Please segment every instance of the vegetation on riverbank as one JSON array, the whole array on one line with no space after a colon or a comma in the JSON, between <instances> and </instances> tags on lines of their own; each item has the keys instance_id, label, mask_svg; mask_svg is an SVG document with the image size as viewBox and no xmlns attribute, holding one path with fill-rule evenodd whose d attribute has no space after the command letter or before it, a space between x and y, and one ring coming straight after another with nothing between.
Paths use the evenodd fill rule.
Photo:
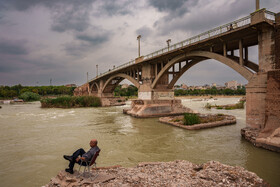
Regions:
<instances>
[{"instance_id":1,"label":"vegetation on riverbank","mask_svg":"<svg viewBox=\"0 0 280 187\"><path fill-rule=\"evenodd\" d=\"M224 119L224 115L223 114L211 115L202 115L190 113L185 113L183 118L182 121L183 119L183 124L186 125L192 126L191 125L206 123L218 121L222 121ZM179 120L181 119L177 118L177 122L181 121Z\"/></svg>"},{"instance_id":2,"label":"vegetation on riverbank","mask_svg":"<svg viewBox=\"0 0 280 187\"><path fill-rule=\"evenodd\" d=\"M100 98L93 96L61 96L63 97L52 98L54 99L48 98L42 99L41 102L41 107L44 108L69 108L88 107L97 107L101 106L101 102Z\"/></svg>"},{"instance_id":3,"label":"vegetation on riverbank","mask_svg":"<svg viewBox=\"0 0 280 187\"><path fill-rule=\"evenodd\" d=\"M190 125L199 124L200 122L199 116L197 114L187 113L185 114L184 115L184 120L183 118L184 125Z\"/></svg>"},{"instance_id":4,"label":"vegetation on riverbank","mask_svg":"<svg viewBox=\"0 0 280 187\"><path fill-rule=\"evenodd\" d=\"M26 92L30 92L38 94L41 96L51 96L68 95L72 96L73 95L73 91L76 87L56 86L23 86L20 84L12 86L0 86L0 99L10 99L17 98L22 94ZM202 90L204 89L187 90L179 89L175 89L174 91L174 95L177 96L194 96L217 95L228 95L226 96L235 95L245 95L246 93L245 87L244 86L242 87L238 87L237 90L227 89L218 89L215 87L211 87L213 88ZM124 96L129 98L133 97L137 97L138 93L138 89L134 85L130 85L126 88L122 88L122 85L119 85L115 88L114 92L114 96Z\"/></svg>"},{"instance_id":5,"label":"vegetation on riverbank","mask_svg":"<svg viewBox=\"0 0 280 187\"><path fill-rule=\"evenodd\" d=\"M213 108L220 109L230 110L237 109L244 109L245 102L244 100L240 100L239 102L235 104L223 105L212 105L209 103L208 102L205 106L205 108L209 109Z\"/></svg>"},{"instance_id":6,"label":"vegetation on riverbank","mask_svg":"<svg viewBox=\"0 0 280 187\"><path fill-rule=\"evenodd\" d=\"M216 96L223 95L229 96L238 95L246 95L246 90L244 86L240 87L240 85L236 90L225 88L227 89L218 89L215 87L214 87L207 89L196 89L192 90L176 89L174 91L174 95L177 96L197 96L214 95L218 95ZM115 89L114 92L114 96L119 96L134 97L138 95L138 89L134 85L130 85L126 88L122 88L122 85L118 85Z\"/></svg>"},{"instance_id":7,"label":"vegetation on riverbank","mask_svg":"<svg viewBox=\"0 0 280 187\"><path fill-rule=\"evenodd\" d=\"M31 92L37 94L41 96L54 95L56 96L61 95L73 95L73 91L75 88L76 87L57 86L23 86L20 84L9 87L11 86L0 86L0 99L11 99L17 97L26 92Z\"/></svg>"},{"instance_id":8,"label":"vegetation on riverbank","mask_svg":"<svg viewBox=\"0 0 280 187\"><path fill-rule=\"evenodd\" d=\"M40 95L36 93L30 92L26 92L22 93L19 97L21 99L23 99L23 101L28 102L35 101L39 101L40 99Z\"/></svg>"},{"instance_id":9,"label":"vegetation on riverbank","mask_svg":"<svg viewBox=\"0 0 280 187\"><path fill-rule=\"evenodd\" d=\"M126 88L122 88L122 85L118 85L115 89L114 92L114 96L125 96L129 97L138 96L138 88L133 85L130 85Z\"/></svg>"},{"instance_id":10,"label":"vegetation on riverbank","mask_svg":"<svg viewBox=\"0 0 280 187\"><path fill-rule=\"evenodd\" d=\"M246 95L246 90L244 86L240 87L240 85L236 90L225 88L227 89L218 89L215 87L214 87L207 89L196 89L192 90L176 89L174 91L174 95L177 96L187 96L189 95L194 96L201 95L199 96L208 95Z\"/></svg>"}]
</instances>

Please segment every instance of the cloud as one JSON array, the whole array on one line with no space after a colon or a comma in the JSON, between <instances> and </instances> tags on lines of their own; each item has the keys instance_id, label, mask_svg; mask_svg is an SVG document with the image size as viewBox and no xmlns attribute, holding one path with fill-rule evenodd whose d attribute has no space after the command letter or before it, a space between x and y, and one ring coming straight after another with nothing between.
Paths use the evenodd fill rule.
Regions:
<instances>
[{"instance_id":1,"label":"cloud","mask_svg":"<svg viewBox=\"0 0 280 187\"><path fill-rule=\"evenodd\" d=\"M166 0L160 0L162 1L154 0L149 0L149 4L156 8L157 9L162 12L168 12L169 16L166 16L170 18L170 15L179 15L181 16L188 12L190 8L196 5L198 1L188 0L172 0L174 1Z\"/></svg>"},{"instance_id":2,"label":"cloud","mask_svg":"<svg viewBox=\"0 0 280 187\"><path fill-rule=\"evenodd\" d=\"M6 55L0 54L1 61L0 66L1 71L3 72L2 68L3 68L10 71L8 72L16 72L17 70L30 72L31 74L36 72L40 70L48 71L49 70L56 69L63 66L62 64L57 62L58 58L51 55L32 56L24 56L10 55Z\"/></svg>"},{"instance_id":3,"label":"cloud","mask_svg":"<svg viewBox=\"0 0 280 187\"><path fill-rule=\"evenodd\" d=\"M83 32L79 32L75 33L75 37L73 41L68 43L64 44L64 50L65 50L67 54L74 56L78 56L77 57L86 55L86 53L100 47L105 43L110 40L110 39L113 34L112 32L105 30L101 28L95 27L94 28L92 27L91 29Z\"/></svg>"},{"instance_id":4,"label":"cloud","mask_svg":"<svg viewBox=\"0 0 280 187\"><path fill-rule=\"evenodd\" d=\"M84 31L89 27L90 23L90 12L92 8L92 5L95 0L81 0L83 1L77 0L1 0L0 5L0 10L6 11L12 9L20 11L25 11L31 8L38 6L42 6L50 9L52 17L53 22L51 28L53 31L60 32L64 32L69 30L80 31Z\"/></svg>"},{"instance_id":5,"label":"cloud","mask_svg":"<svg viewBox=\"0 0 280 187\"><path fill-rule=\"evenodd\" d=\"M197 33L209 30L217 26L224 24L240 17L248 15L253 11L253 7L251 2L244 1L228 0L213 1L207 0L198 0L196 4L189 4L189 1L183 4L181 8L182 12L184 7L189 7L180 15L170 12L165 16L157 21L153 26L159 31L161 35L166 35L171 32L177 31L181 31L186 33L199 34ZM252 9L252 11L249 10Z\"/></svg>"},{"instance_id":6,"label":"cloud","mask_svg":"<svg viewBox=\"0 0 280 187\"><path fill-rule=\"evenodd\" d=\"M146 37L143 39L147 38L152 35L153 31L152 29L146 26L144 26L136 30L136 34L138 35L142 35Z\"/></svg>"},{"instance_id":7,"label":"cloud","mask_svg":"<svg viewBox=\"0 0 280 187\"><path fill-rule=\"evenodd\" d=\"M64 49L66 53L67 54L73 56L79 57L85 55L91 48L91 46L89 44L85 43L74 42L70 42L65 44L64 45Z\"/></svg>"},{"instance_id":8,"label":"cloud","mask_svg":"<svg viewBox=\"0 0 280 187\"><path fill-rule=\"evenodd\" d=\"M83 1L79 1L82 3L76 4L77 3L63 4L59 4L59 5L52 9L52 14L53 22L51 28L54 31L60 32L64 32L68 30L81 31L83 31L87 29L90 25L90 16L89 18L90 11L92 6L90 1L86 1L86 3Z\"/></svg>"},{"instance_id":9,"label":"cloud","mask_svg":"<svg viewBox=\"0 0 280 187\"><path fill-rule=\"evenodd\" d=\"M14 40L0 39L0 54L9 55L24 55L28 54L28 49L26 45L26 41L22 40Z\"/></svg>"},{"instance_id":10,"label":"cloud","mask_svg":"<svg viewBox=\"0 0 280 187\"><path fill-rule=\"evenodd\" d=\"M53 54L49 54L33 56L27 55L22 56L16 55L4 55L0 54L0 84L11 85L17 84L30 85L35 85L37 81L41 85L48 84L51 77L53 80L53 84L61 84L68 83L75 80L73 77L77 78L78 72L81 69L77 64L73 63L68 59L59 57ZM71 72L75 72L74 76ZM72 67L73 69L69 68Z\"/></svg>"},{"instance_id":11,"label":"cloud","mask_svg":"<svg viewBox=\"0 0 280 187\"><path fill-rule=\"evenodd\" d=\"M100 7L98 9L101 11L98 13L104 14L104 13L110 16L117 15L123 15L132 14L133 12L131 10L132 3L134 3L133 1L129 0L117 0L119 1L113 0L100 0Z\"/></svg>"},{"instance_id":12,"label":"cloud","mask_svg":"<svg viewBox=\"0 0 280 187\"><path fill-rule=\"evenodd\" d=\"M93 46L97 46L100 45L109 40L109 33L102 33L104 32L100 33L102 32L95 34L78 34L76 37L76 39L87 42L88 43Z\"/></svg>"}]
</instances>

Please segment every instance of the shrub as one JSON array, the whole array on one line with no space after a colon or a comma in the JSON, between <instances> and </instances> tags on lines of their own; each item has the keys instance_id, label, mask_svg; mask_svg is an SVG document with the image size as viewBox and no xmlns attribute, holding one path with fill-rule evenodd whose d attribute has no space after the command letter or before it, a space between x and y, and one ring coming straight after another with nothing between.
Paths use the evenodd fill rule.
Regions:
<instances>
[{"instance_id":1,"label":"shrub","mask_svg":"<svg viewBox=\"0 0 280 187\"><path fill-rule=\"evenodd\" d=\"M24 100L25 101L29 102L30 101L36 101L40 100L40 95L36 93L30 92L26 92L22 93L19 97L19 98Z\"/></svg>"},{"instance_id":2,"label":"shrub","mask_svg":"<svg viewBox=\"0 0 280 187\"><path fill-rule=\"evenodd\" d=\"M196 114L189 113L185 113L184 116L184 125L190 125L199 124L200 122L199 116Z\"/></svg>"},{"instance_id":3,"label":"shrub","mask_svg":"<svg viewBox=\"0 0 280 187\"><path fill-rule=\"evenodd\" d=\"M45 99L41 100L41 107L46 108L54 107L61 108L81 107L96 107L101 106L101 102L100 98L92 96L61 96L63 97L58 97L54 99Z\"/></svg>"},{"instance_id":4,"label":"shrub","mask_svg":"<svg viewBox=\"0 0 280 187\"><path fill-rule=\"evenodd\" d=\"M211 109L211 107L212 107L210 103L207 103L205 106L206 109Z\"/></svg>"},{"instance_id":5,"label":"shrub","mask_svg":"<svg viewBox=\"0 0 280 187\"><path fill-rule=\"evenodd\" d=\"M232 110L236 108L232 107L226 107L223 109L228 110Z\"/></svg>"},{"instance_id":6,"label":"shrub","mask_svg":"<svg viewBox=\"0 0 280 187\"><path fill-rule=\"evenodd\" d=\"M245 101L240 101L235 105L236 107L236 109L244 109L244 107Z\"/></svg>"}]
</instances>

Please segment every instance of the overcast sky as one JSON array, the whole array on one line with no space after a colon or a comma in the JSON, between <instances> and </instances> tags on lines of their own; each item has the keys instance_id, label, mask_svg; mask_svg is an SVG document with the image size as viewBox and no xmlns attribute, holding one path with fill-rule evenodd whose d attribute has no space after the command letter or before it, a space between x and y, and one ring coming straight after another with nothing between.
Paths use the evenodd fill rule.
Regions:
<instances>
[{"instance_id":1,"label":"overcast sky","mask_svg":"<svg viewBox=\"0 0 280 187\"><path fill-rule=\"evenodd\" d=\"M86 73L89 72L89 78L96 76L96 65L98 64L100 73L106 71L114 66L118 66L136 58L138 54L137 36L141 33L141 55L147 54L166 46L166 40L170 38L173 44L216 27L248 15L255 10L255 0L126 0L0 0L0 85L13 85L17 84L28 85L49 85L51 78L53 85L59 85L73 83L80 85L86 82ZM180 78L177 84L198 85L217 83L223 85L226 81L235 80L244 84L246 80L237 73L219 62L212 60L207 60L193 67ZM280 0L261 0L261 7L276 12L280 12ZM249 57L252 61L257 61L257 50L253 48Z\"/></svg>"}]
</instances>

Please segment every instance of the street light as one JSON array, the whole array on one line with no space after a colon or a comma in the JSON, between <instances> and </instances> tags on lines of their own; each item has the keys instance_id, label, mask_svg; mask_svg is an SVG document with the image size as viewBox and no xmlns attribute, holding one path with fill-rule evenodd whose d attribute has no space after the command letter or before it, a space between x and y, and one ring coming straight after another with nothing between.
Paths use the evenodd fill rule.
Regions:
<instances>
[{"instance_id":1,"label":"street light","mask_svg":"<svg viewBox=\"0 0 280 187\"><path fill-rule=\"evenodd\" d=\"M96 65L96 78L98 75L98 65Z\"/></svg>"},{"instance_id":2,"label":"street light","mask_svg":"<svg viewBox=\"0 0 280 187\"><path fill-rule=\"evenodd\" d=\"M137 36L138 44L138 55L140 58L140 41L141 35L139 35Z\"/></svg>"},{"instance_id":3,"label":"street light","mask_svg":"<svg viewBox=\"0 0 280 187\"><path fill-rule=\"evenodd\" d=\"M260 1L258 0L256 0L256 10L259 10L260 8Z\"/></svg>"},{"instance_id":4,"label":"street light","mask_svg":"<svg viewBox=\"0 0 280 187\"><path fill-rule=\"evenodd\" d=\"M169 50L171 39L169 39L165 42L167 42L168 50L169 52Z\"/></svg>"}]
</instances>

